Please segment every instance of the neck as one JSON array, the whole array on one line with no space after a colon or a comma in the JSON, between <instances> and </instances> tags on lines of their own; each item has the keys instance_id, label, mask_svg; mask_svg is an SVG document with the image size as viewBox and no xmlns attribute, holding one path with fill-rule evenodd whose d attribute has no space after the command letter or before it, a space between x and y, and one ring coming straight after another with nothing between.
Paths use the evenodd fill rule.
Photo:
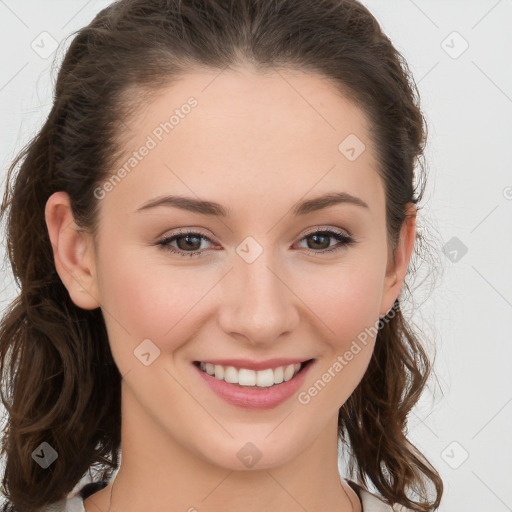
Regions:
<instances>
[{"instance_id":1,"label":"neck","mask_svg":"<svg viewBox=\"0 0 512 512\"><path fill-rule=\"evenodd\" d=\"M87 511L133 512L143 510L192 512L206 509L210 512L223 512L241 510L248 512L259 512L266 509L275 512L288 512L292 509L333 511L340 512L360 512L360 502L354 491L340 478L338 470L337 416L330 420L326 429L320 432L313 442L295 457L285 463L264 469L236 470L215 466L174 439L148 416L132 395L123 392L121 466L114 480L104 489L86 499L84 504Z\"/></svg>"}]
</instances>

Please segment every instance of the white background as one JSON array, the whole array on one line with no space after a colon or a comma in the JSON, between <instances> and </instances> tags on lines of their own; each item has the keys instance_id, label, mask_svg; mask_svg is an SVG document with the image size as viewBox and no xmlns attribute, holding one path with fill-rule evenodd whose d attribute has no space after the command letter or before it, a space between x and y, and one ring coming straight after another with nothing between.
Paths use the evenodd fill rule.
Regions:
<instances>
[{"instance_id":1,"label":"white background","mask_svg":"<svg viewBox=\"0 0 512 512\"><path fill-rule=\"evenodd\" d=\"M405 56L420 88L421 104L429 124L427 158L429 165L429 183L420 220L429 235L438 270L416 294L415 321L423 329L436 353L435 368L437 376L410 417L410 436L440 472L446 485L441 512L483 511L496 512L512 510L512 290L512 54L512 2L508 0L447 0L364 0L400 52ZM42 57L31 48L43 38L50 49L47 32L63 46L57 50L57 65L67 45L61 41L75 30L88 23L99 10L111 2L104 0L0 1L0 104L1 176L3 181L10 161L40 127L51 106L54 76L50 70L55 53ZM0 309L4 309L16 291L6 262L0 274Z\"/></svg>"}]
</instances>

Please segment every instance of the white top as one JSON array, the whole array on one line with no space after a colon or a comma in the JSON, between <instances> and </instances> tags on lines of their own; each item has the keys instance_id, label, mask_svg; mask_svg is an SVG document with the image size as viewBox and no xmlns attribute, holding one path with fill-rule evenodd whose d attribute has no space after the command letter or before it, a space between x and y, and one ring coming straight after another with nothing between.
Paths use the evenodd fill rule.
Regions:
<instances>
[{"instance_id":1,"label":"white top","mask_svg":"<svg viewBox=\"0 0 512 512\"><path fill-rule=\"evenodd\" d=\"M362 512L394 512L397 510L402 510L406 511L406 508L396 509L385 503L381 498L359 486L355 487L352 487L359 496L362 504ZM40 509L40 512L86 512L83 503L83 499L77 492L76 495L52 504Z\"/></svg>"}]
</instances>

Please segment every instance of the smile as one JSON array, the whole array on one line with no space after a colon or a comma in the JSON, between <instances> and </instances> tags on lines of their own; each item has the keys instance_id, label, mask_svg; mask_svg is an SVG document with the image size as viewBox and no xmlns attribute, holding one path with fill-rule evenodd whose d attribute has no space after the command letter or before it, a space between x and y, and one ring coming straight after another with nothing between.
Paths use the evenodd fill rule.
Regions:
<instances>
[{"instance_id":1,"label":"smile","mask_svg":"<svg viewBox=\"0 0 512 512\"><path fill-rule=\"evenodd\" d=\"M316 359L301 360L297 359L276 359L258 362L245 359L231 360L193 361L193 366L201 379L218 397L234 406L246 409L271 409L285 402L299 390Z\"/></svg>"},{"instance_id":2,"label":"smile","mask_svg":"<svg viewBox=\"0 0 512 512\"><path fill-rule=\"evenodd\" d=\"M237 384L244 387L258 387L262 388L269 387L291 380L302 368L308 361L302 363L297 363L260 370L256 370L245 368L238 368L231 366L201 362L196 362L200 369L207 374L231 384Z\"/></svg>"}]
</instances>

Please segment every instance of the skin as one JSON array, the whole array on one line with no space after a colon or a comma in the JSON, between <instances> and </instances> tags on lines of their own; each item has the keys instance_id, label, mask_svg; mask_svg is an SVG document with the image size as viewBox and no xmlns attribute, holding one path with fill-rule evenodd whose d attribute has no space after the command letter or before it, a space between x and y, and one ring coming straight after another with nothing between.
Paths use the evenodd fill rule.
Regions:
<instances>
[{"instance_id":1,"label":"skin","mask_svg":"<svg viewBox=\"0 0 512 512\"><path fill-rule=\"evenodd\" d=\"M228 357L260 360L278 357L316 358L301 391L307 390L350 346L358 335L390 310L401 289L415 240L415 211L412 206L395 251L389 246L386 229L384 189L364 113L321 76L288 70L264 74L246 67L222 72L202 70L187 75L154 97L127 121L123 141L127 154L139 148L156 127L193 95L199 104L118 184L100 200L100 225L97 239L75 225L66 193L55 192L46 203L46 219L58 272L76 306L88 309L102 307L114 359L122 375L122 463L113 489L112 510L134 511L239 510L250 511L360 511L359 499L339 476L337 465L337 418L339 409L362 379L374 347L374 338L305 406L294 396L271 410L246 410L226 403L207 387L191 365L191 361ZM231 209L230 217L221 218L163 206L141 212L136 211L145 201L170 193L215 201ZM369 208L344 203L295 218L289 211L296 202L329 192L347 192L364 200ZM211 239L194 240L194 250L205 251L197 257L180 257L155 243L177 232L186 227ZM353 236L355 243L326 254L325 250L340 243L333 237L316 245L307 233L336 228ZM367 148L355 161L349 161L337 147L350 134L356 134ZM108 511L113 484L84 500L87 512ZM134 356L134 349L147 337L160 349L160 355L147 367ZM235 250L247 236L254 237L264 252L249 264ZM246 468L236 454L249 441L261 451L261 458L253 468Z\"/></svg>"}]
</instances>

